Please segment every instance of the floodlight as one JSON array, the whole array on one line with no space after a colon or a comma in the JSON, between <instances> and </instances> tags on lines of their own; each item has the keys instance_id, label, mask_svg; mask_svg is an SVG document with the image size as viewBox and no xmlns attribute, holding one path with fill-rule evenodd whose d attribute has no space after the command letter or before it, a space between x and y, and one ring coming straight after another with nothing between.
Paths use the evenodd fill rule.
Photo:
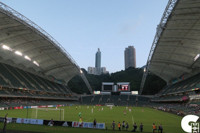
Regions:
<instances>
[{"instance_id":1,"label":"floodlight","mask_svg":"<svg viewBox=\"0 0 200 133\"><path fill-rule=\"evenodd\" d=\"M33 61L34 64L38 66L40 65L35 61Z\"/></svg>"},{"instance_id":2,"label":"floodlight","mask_svg":"<svg viewBox=\"0 0 200 133\"><path fill-rule=\"evenodd\" d=\"M2 45L2 48L6 50L12 51L12 49L6 45Z\"/></svg>"},{"instance_id":3,"label":"floodlight","mask_svg":"<svg viewBox=\"0 0 200 133\"><path fill-rule=\"evenodd\" d=\"M200 56L200 54L197 54L194 59L195 62Z\"/></svg>"},{"instance_id":4,"label":"floodlight","mask_svg":"<svg viewBox=\"0 0 200 133\"><path fill-rule=\"evenodd\" d=\"M31 61L31 58L29 56L25 55L24 58L30 61Z\"/></svg>"},{"instance_id":5,"label":"floodlight","mask_svg":"<svg viewBox=\"0 0 200 133\"><path fill-rule=\"evenodd\" d=\"M19 51L15 51L15 55L16 54L20 56L24 55Z\"/></svg>"},{"instance_id":6,"label":"floodlight","mask_svg":"<svg viewBox=\"0 0 200 133\"><path fill-rule=\"evenodd\" d=\"M81 75L83 72L81 69L80 71Z\"/></svg>"}]
</instances>

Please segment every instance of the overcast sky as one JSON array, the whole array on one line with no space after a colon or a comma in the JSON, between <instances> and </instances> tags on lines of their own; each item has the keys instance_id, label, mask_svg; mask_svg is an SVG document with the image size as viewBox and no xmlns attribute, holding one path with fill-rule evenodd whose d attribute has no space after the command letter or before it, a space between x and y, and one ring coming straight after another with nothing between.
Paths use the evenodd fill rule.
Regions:
<instances>
[{"instance_id":1,"label":"overcast sky","mask_svg":"<svg viewBox=\"0 0 200 133\"><path fill-rule=\"evenodd\" d=\"M141 67L146 64L147 58L156 32L156 28L159 23L165 8L167 4L168 0L0 0L5 4L9 6L25 16L41 27L57 40L68 52L81 68L87 69L88 66L95 66L95 54L98 48L100 48L102 57L101 58L101 66L106 67L108 71L113 72L119 71L124 69L124 49L132 44L136 49L136 66Z\"/></svg>"}]
</instances>

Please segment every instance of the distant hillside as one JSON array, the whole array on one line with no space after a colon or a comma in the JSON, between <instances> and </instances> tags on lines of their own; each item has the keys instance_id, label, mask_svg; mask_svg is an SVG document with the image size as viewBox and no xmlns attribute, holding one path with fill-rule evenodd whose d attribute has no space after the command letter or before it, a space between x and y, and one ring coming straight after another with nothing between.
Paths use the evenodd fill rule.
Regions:
<instances>
[{"instance_id":1,"label":"distant hillside","mask_svg":"<svg viewBox=\"0 0 200 133\"><path fill-rule=\"evenodd\" d=\"M108 74L96 75L88 74L86 70L84 69L82 69L90 84L93 90L101 90L102 82L115 82L113 83L122 82L130 82L130 87L131 91L139 91L142 78L143 74L143 69L141 68L127 68L129 69L119 71L114 73ZM149 74L149 76L147 78L143 93L144 94L154 94L161 90L166 84L163 80L156 76L152 74ZM68 84L69 88L71 88L72 91L79 94L88 93L90 93L89 92L85 84L81 78L80 76L76 76L70 80Z\"/></svg>"}]
</instances>

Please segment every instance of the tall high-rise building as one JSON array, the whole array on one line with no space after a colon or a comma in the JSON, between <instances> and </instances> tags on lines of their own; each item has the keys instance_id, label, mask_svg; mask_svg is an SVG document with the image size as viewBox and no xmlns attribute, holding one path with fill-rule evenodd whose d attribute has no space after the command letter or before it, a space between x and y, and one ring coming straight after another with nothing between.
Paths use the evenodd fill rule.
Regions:
<instances>
[{"instance_id":1,"label":"tall high-rise building","mask_svg":"<svg viewBox=\"0 0 200 133\"><path fill-rule=\"evenodd\" d=\"M129 47L125 49L124 53L125 65L125 69L130 68L128 67L132 67L136 68L136 52L134 46L127 46Z\"/></svg>"},{"instance_id":2,"label":"tall high-rise building","mask_svg":"<svg viewBox=\"0 0 200 133\"><path fill-rule=\"evenodd\" d=\"M106 71L106 67L101 67L101 53L99 47L97 53L96 51L95 62L95 67L88 67L88 73L91 74L97 75L109 73L110 72Z\"/></svg>"},{"instance_id":3,"label":"tall high-rise building","mask_svg":"<svg viewBox=\"0 0 200 133\"><path fill-rule=\"evenodd\" d=\"M101 53L99 47L97 52L96 52L95 65L96 68L100 68L101 66Z\"/></svg>"}]
</instances>

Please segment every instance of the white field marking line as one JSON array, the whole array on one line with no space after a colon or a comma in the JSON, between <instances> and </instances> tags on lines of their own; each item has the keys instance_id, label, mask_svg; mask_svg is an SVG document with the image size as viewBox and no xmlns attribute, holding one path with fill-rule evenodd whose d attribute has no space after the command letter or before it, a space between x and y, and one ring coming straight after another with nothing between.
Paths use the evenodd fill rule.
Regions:
<instances>
[{"instance_id":1,"label":"white field marking line","mask_svg":"<svg viewBox=\"0 0 200 133\"><path fill-rule=\"evenodd\" d=\"M132 120L133 124L134 124L133 114L132 116Z\"/></svg>"}]
</instances>

